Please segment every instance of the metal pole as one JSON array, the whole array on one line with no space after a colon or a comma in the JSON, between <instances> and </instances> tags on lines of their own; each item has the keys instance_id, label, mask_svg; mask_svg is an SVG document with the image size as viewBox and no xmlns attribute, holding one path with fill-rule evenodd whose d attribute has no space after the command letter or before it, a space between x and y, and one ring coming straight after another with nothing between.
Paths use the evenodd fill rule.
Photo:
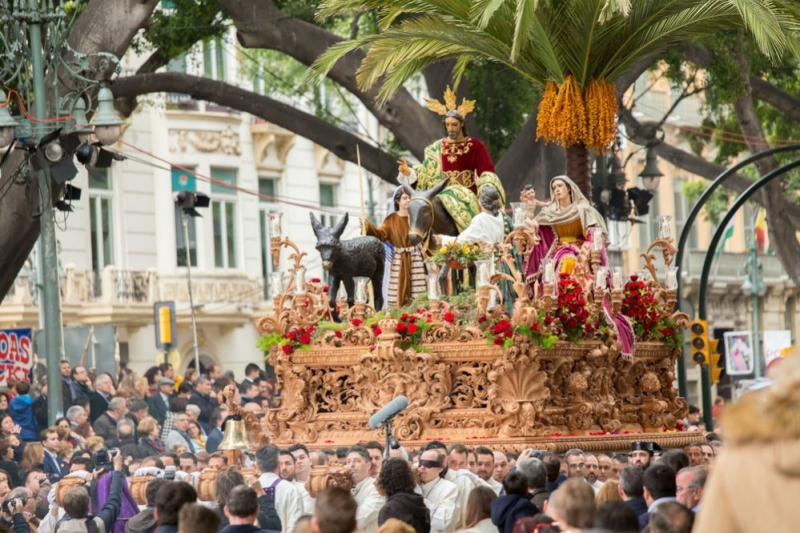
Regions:
<instances>
[{"instance_id":1,"label":"metal pole","mask_svg":"<svg viewBox=\"0 0 800 533\"><path fill-rule=\"evenodd\" d=\"M193 302L193 296L191 274L191 258L189 244L189 234L188 225L189 215L183 211L182 216L182 220L184 232L184 246L186 254L188 287L190 304L193 345L193 350L195 362L195 369L200 372L199 350L198 343L195 308Z\"/></svg>"},{"instance_id":2,"label":"metal pole","mask_svg":"<svg viewBox=\"0 0 800 533\"><path fill-rule=\"evenodd\" d=\"M760 323L760 291L761 283L758 262L759 262L755 232L755 221L756 214L752 222L751 231L748 239L750 247L749 254L749 262L750 270L749 275L752 288L751 296L752 314L753 344L754 372L755 378L761 377Z\"/></svg>"},{"instance_id":3,"label":"metal pole","mask_svg":"<svg viewBox=\"0 0 800 533\"><path fill-rule=\"evenodd\" d=\"M796 160L772 171L755 182L744 191L734 202L730 209L726 212L713 235L705 257L699 282L698 299L698 309L697 318L707 320L707 301L708 281L712 263L723 234L728 224L741 206L763 187L775 179L780 177L789 171L800 166L800 160ZM712 427L711 406L711 391L710 374L708 365L701 365L701 380L703 399L704 420L707 427Z\"/></svg>"},{"instance_id":4,"label":"metal pole","mask_svg":"<svg viewBox=\"0 0 800 533\"><path fill-rule=\"evenodd\" d=\"M54 424L59 412L63 411L61 388L60 362L63 358L58 267L57 247L49 171L45 169L38 172L38 180L41 204L40 231L40 267L42 274L42 308L38 311L44 314L44 332L48 382L48 422ZM41 23L34 16L29 25L34 100L33 105L33 114L36 119L47 119L47 108L43 59ZM28 0L29 10L38 13L40 9L38 0ZM37 141L41 136L41 131L37 131L37 123L32 123Z\"/></svg>"},{"instance_id":5,"label":"metal pole","mask_svg":"<svg viewBox=\"0 0 800 533\"><path fill-rule=\"evenodd\" d=\"M725 171L716 178L703 193L696 203L687 218L679 238L675 264L683 270L683 261L685 250L693 224L699 213L713 193L723 182L742 168L765 157L779 153L800 150L800 144L792 144L763 151L746 158ZM682 356L677 363L679 392L682 397L687 397L687 384L685 363ZM680 307L682 290L681 276L677 278L678 309Z\"/></svg>"}]
</instances>

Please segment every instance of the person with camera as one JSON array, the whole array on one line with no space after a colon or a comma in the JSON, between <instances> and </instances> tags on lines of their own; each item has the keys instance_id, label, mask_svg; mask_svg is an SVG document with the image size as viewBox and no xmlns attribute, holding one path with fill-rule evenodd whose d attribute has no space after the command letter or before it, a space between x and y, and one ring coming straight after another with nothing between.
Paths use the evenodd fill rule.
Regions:
<instances>
[{"instance_id":1,"label":"person with camera","mask_svg":"<svg viewBox=\"0 0 800 533\"><path fill-rule=\"evenodd\" d=\"M113 470L110 474L112 479L108 496L98 515L94 516L89 515L91 496L86 487L72 487L62 498L62 506L65 512L65 516L55 524L54 533L87 533L91 532L106 533L112 531L122 506L121 497L123 489L122 457L121 453L101 450L97 455L113 453L112 466ZM97 467L94 476L102 476L107 466L102 465L107 459L95 456L95 462ZM55 516L58 511L57 507L50 512Z\"/></svg>"},{"instance_id":2,"label":"person with camera","mask_svg":"<svg viewBox=\"0 0 800 533\"><path fill-rule=\"evenodd\" d=\"M8 527L16 533L29 533L32 531L29 523L24 514L26 505L31 500L29 492L24 488L17 488L8 493L5 500L2 505L2 517L0 517L0 525Z\"/></svg>"}]
</instances>

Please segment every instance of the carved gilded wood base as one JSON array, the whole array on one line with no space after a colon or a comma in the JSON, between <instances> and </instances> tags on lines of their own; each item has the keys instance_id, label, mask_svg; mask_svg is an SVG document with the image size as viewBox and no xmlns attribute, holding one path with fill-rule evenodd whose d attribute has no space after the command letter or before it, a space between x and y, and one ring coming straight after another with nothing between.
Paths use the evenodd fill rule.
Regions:
<instances>
[{"instance_id":1,"label":"carved gilded wood base","mask_svg":"<svg viewBox=\"0 0 800 533\"><path fill-rule=\"evenodd\" d=\"M608 450L627 449L631 440L655 440L667 447L679 446L694 439L689 433L669 433L686 414L689 407L673 388L675 360L681 352L661 343L637 343L633 362L622 359L618 350L593 340L575 344L560 341L550 350L529 343L526 337L515 338L515 344L508 349L486 344L484 340L467 342L440 342L423 345L430 353L399 349L395 334L381 335L372 351L362 346L340 347L315 346L310 352L296 351L288 355L273 349L271 358L282 394L277 408L269 411L265 420L272 441L282 445L298 441L314 447L334 447L383 438L383 430L368 430L367 418L398 395L406 395L410 405L393 420L393 433L399 440L413 447L431 440L483 444L510 451L532 446L561 452L578 444L587 449Z\"/></svg>"}]
</instances>

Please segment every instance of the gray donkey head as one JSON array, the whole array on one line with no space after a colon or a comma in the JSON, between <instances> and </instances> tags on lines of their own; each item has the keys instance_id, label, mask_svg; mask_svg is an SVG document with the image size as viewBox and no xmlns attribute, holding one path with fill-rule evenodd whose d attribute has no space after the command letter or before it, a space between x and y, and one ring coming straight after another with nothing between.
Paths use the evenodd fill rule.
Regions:
<instances>
[{"instance_id":1,"label":"gray donkey head","mask_svg":"<svg viewBox=\"0 0 800 533\"><path fill-rule=\"evenodd\" d=\"M346 213L334 227L330 228L323 226L317 218L310 212L311 225L317 238L316 248L319 252L322 260L322 266L326 271L330 271L338 260L341 249L340 238L348 222L348 214Z\"/></svg>"}]
</instances>

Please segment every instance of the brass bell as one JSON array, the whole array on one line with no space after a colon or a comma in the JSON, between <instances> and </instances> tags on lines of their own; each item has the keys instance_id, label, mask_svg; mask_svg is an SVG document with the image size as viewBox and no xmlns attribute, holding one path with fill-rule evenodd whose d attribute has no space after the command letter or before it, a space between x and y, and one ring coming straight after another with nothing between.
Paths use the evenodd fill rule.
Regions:
<instances>
[{"instance_id":1,"label":"brass bell","mask_svg":"<svg viewBox=\"0 0 800 533\"><path fill-rule=\"evenodd\" d=\"M225 424L225 429L222 440L218 448L220 450L239 450L252 449L256 447L249 437L244 420L229 420Z\"/></svg>"}]
</instances>

